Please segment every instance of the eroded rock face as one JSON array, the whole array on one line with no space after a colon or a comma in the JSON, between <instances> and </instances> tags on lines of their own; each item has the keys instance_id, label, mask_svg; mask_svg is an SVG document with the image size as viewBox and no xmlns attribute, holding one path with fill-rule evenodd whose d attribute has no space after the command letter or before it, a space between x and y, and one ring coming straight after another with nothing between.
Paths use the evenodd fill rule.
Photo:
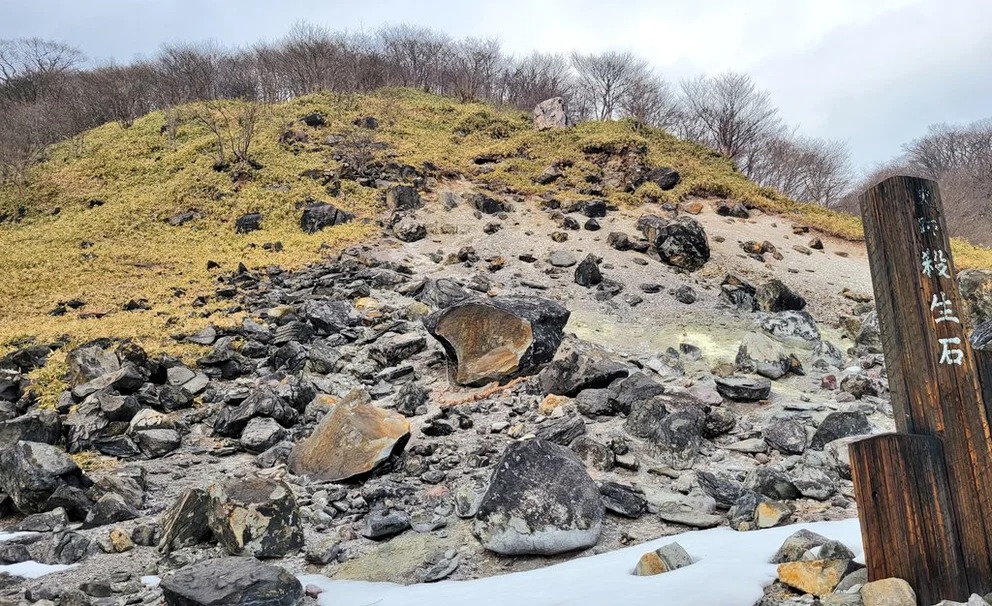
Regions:
<instances>
[{"instance_id":1,"label":"eroded rock face","mask_svg":"<svg viewBox=\"0 0 992 606\"><path fill-rule=\"evenodd\" d=\"M559 128L564 128L569 126L566 104L562 97L554 97L541 102L537 105L533 111L533 116L534 128L538 131Z\"/></svg>"},{"instance_id":2,"label":"eroded rock face","mask_svg":"<svg viewBox=\"0 0 992 606\"><path fill-rule=\"evenodd\" d=\"M467 301L431 314L424 321L426 328L444 347L449 359L451 380L460 385L480 385L528 373L551 361L563 338L563 330L570 312L556 302L537 297L519 296L493 297L486 301Z\"/></svg>"},{"instance_id":3,"label":"eroded rock face","mask_svg":"<svg viewBox=\"0 0 992 606\"><path fill-rule=\"evenodd\" d=\"M295 606L303 599L303 588L299 580L282 568L265 564L250 558L229 557L206 560L189 565L162 579L161 586L166 606L251 606L264 604L268 606Z\"/></svg>"},{"instance_id":4,"label":"eroded rock face","mask_svg":"<svg viewBox=\"0 0 992 606\"><path fill-rule=\"evenodd\" d=\"M598 541L601 532L604 506L597 486L588 475L582 463L567 449L541 439L510 443L493 473L489 487L480 504L473 530L486 549L504 555L538 554L552 555L590 547Z\"/></svg>"},{"instance_id":5,"label":"eroded rock face","mask_svg":"<svg viewBox=\"0 0 992 606\"><path fill-rule=\"evenodd\" d=\"M244 480L236 480L211 486L209 492L210 501L208 519L209 526L214 535L231 555L250 555L261 558L286 556L297 552L304 546L303 531L297 503L290 487L284 482L272 479L255 477Z\"/></svg>"},{"instance_id":6,"label":"eroded rock face","mask_svg":"<svg viewBox=\"0 0 992 606\"><path fill-rule=\"evenodd\" d=\"M325 481L342 481L367 474L402 450L410 436L410 424L404 417L394 412L379 408L371 404L368 394L362 391L353 391L331 409L309 437L296 445L290 454L288 462L290 468L296 475L306 475Z\"/></svg>"}]
</instances>

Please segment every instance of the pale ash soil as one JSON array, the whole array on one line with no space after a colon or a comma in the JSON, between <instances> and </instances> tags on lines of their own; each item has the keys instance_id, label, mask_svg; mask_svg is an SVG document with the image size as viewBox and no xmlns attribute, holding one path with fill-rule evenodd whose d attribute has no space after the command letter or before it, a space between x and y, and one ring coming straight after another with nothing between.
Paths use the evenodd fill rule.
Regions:
<instances>
[{"instance_id":1,"label":"pale ash soil","mask_svg":"<svg viewBox=\"0 0 992 606\"><path fill-rule=\"evenodd\" d=\"M845 352L852 344L837 327L838 316L850 313L855 304L839 294L845 288L868 295L872 289L864 245L821 236L826 250L805 255L793 250L794 245L806 246L815 233L794 235L792 222L753 211L751 220L731 219L716 215L710 200L696 218L706 227L712 258L698 273L680 273L645 254L608 247L607 234L619 230L638 240L635 222L640 215L659 211L654 205L609 212L598 231L568 231L568 241L558 244L549 235L560 228L534 201L517 202L505 221L486 215L477 219L466 201L452 211L444 210L432 194L416 217L428 226L428 238L408 245L389 237L365 247L376 257L403 262L420 278L454 277L465 281L479 274L491 280L491 294L533 294L560 300L572 313L565 348L579 340L601 346L621 357L643 361L686 342L702 348L702 359L685 362L686 376L669 379L682 387L710 384L710 370L733 359L743 334L755 328L753 316L717 308L720 281L728 271L756 285L777 277L805 298L825 337ZM302 554L274 562L296 573L322 573L332 577L407 583L416 582L418 571L450 549L458 550L463 560L450 579L465 579L530 569L571 558L602 552L687 530L648 514L635 521L607 515L599 544L585 552L555 557L501 558L484 551L470 532L471 521L449 516L445 529L423 533L411 531L377 544L357 537L362 522L317 533L307 525L307 542L329 537L341 540L350 557L346 562L322 567L306 564ZM876 428L892 429L891 418L869 403L839 404L830 392L819 390L819 378L791 376L774 382L771 400L766 404L723 403L740 418L736 430L705 447L695 469L741 475L759 465L754 456L725 449L734 442L761 436L761 428L778 415L809 419L814 427L830 411L863 408ZM243 453L221 458L208 453L217 445L212 437L189 435L179 453L157 460L135 463L148 469L150 510L140 519L118 525L124 528L151 522L188 486L205 487L226 477L242 477L257 472L252 456ZM406 451L425 443L445 443L462 457L484 440L501 450L512 439L505 433L489 433L494 422L523 423L524 436L546 421L535 412L519 416L511 412L511 403L496 396L474 416L475 428L442 438L425 437L419 429L443 406L475 395L481 390L453 387L435 369L418 368L422 383L433 391L429 414L411 418L412 437ZM660 465L632 438L631 451L640 464L639 470L588 471L595 480L607 479L639 487L652 504L681 499L692 479L692 471L675 471ZM126 570L134 576L157 573L159 556L154 547L139 547L125 554L95 554L69 572L42 578L42 582L72 585ZM624 283L624 291L609 301L596 301L595 291L573 283L574 268L553 269L546 259L554 250L567 250L580 262L589 252L601 257L603 276ZM857 514L849 482L841 482L841 496L831 501L795 500L795 522L847 518ZM483 490L491 468L467 470L440 486L419 485L416 493L426 510L442 506L455 486L467 482ZM738 242L770 240L785 258L763 264L744 255ZM623 418L587 421L587 435L603 442L623 434ZM429 255L440 250L445 257L471 245L480 259L473 267L435 262ZM668 292L682 285L694 287L699 300L690 306L679 302ZM390 291L373 293L383 304L401 306L413 301ZM486 259L504 256L506 267L488 273ZM473 191L468 182L453 182L442 186L461 194ZM642 293L638 286L644 282L663 285L657 294ZM487 235L482 227L498 221L503 228ZM520 285L524 281L547 285L546 291ZM644 301L631 308L627 296L640 296ZM528 252L538 260L529 264L518 258ZM87 534L109 533L109 526ZM784 457L773 453L772 464Z\"/></svg>"}]
</instances>

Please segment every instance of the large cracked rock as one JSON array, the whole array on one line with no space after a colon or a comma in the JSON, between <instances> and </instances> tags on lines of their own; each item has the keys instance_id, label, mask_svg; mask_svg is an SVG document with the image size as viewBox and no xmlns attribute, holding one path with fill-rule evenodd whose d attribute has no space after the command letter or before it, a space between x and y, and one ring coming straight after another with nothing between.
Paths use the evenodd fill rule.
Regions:
<instances>
[{"instance_id":1,"label":"large cracked rock","mask_svg":"<svg viewBox=\"0 0 992 606\"><path fill-rule=\"evenodd\" d=\"M284 481L255 477L247 479L212 485L209 490L210 503L208 518L209 526L214 535L231 555L251 555L259 558L282 557L298 552L304 545L303 530L299 510L291 488Z\"/></svg>"},{"instance_id":2,"label":"large cracked rock","mask_svg":"<svg viewBox=\"0 0 992 606\"><path fill-rule=\"evenodd\" d=\"M791 369L791 361L789 355L779 343L764 334L749 331L744 337L740 345L736 356L735 365L737 370L747 373L755 373L774 380L783 376Z\"/></svg>"},{"instance_id":3,"label":"large cracked rock","mask_svg":"<svg viewBox=\"0 0 992 606\"><path fill-rule=\"evenodd\" d=\"M563 338L563 329L569 317L569 311L554 301L532 296L493 297L484 301L467 301L433 313L424 319L425 328L443 345L449 359L449 374L452 381L460 385L475 386L530 373L550 361L554 356Z\"/></svg>"},{"instance_id":4,"label":"large cracked rock","mask_svg":"<svg viewBox=\"0 0 992 606\"><path fill-rule=\"evenodd\" d=\"M48 444L22 441L0 452L0 491L7 494L17 510L23 514L39 513L53 509L56 505L51 502L51 497L64 487L85 488L91 485L90 481L71 458L63 450Z\"/></svg>"},{"instance_id":5,"label":"large cracked rock","mask_svg":"<svg viewBox=\"0 0 992 606\"><path fill-rule=\"evenodd\" d=\"M710 258L710 251L706 234L701 224L691 217L681 216L674 219L665 219L652 215L647 215L638 220L638 227L649 241L654 245L662 261L669 265L689 271L695 271L702 267Z\"/></svg>"},{"instance_id":6,"label":"large cracked rock","mask_svg":"<svg viewBox=\"0 0 992 606\"><path fill-rule=\"evenodd\" d=\"M290 470L297 475L306 475L325 481L343 481L370 473L394 455L401 452L410 436L410 424L405 418L395 412L379 408L371 404L368 394L362 391L353 391L331 409L309 437L295 446L289 456L288 463Z\"/></svg>"},{"instance_id":7,"label":"large cracked rock","mask_svg":"<svg viewBox=\"0 0 992 606\"><path fill-rule=\"evenodd\" d=\"M599 490L575 455L565 448L541 439L510 443L493 473L489 487L480 504L473 531L486 549L504 555L538 554L553 555L590 547L596 544L601 533L604 507Z\"/></svg>"},{"instance_id":8,"label":"large cracked rock","mask_svg":"<svg viewBox=\"0 0 992 606\"><path fill-rule=\"evenodd\" d=\"M544 130L562 128L569 126L569 122L565 100L561 97L554 97L541 102L533 109L533 118L534 128L539 131Z\"/></svg>"},{"instance_id":9,"label":"large cracked rock","mask_svg":"<svg viewBox=\"0 0 992 606\"><path fill-rule=\"evenodd\" d=\"M162 579L161 586L166 606L254 606L264 604L268 606L295 606L303 599L303 588L299 580L283 568L265 564L250 558L228 557L205 560L191 564Z\"/></svg>"}]
</instances>

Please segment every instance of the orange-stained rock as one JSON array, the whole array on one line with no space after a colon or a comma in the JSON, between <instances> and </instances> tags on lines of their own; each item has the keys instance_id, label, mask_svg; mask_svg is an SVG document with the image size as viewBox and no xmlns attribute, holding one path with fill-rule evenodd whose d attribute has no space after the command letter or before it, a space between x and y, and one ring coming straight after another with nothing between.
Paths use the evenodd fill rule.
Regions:
<instances>
[{"instance_id":1,"label":"orange-stained rock","mask_svg":"<svg viewBox=\"0 0 992 606\"><path fill-rule=\"evenodd\" d=\"M701 213L704 207L703 203L698 201L693 201L687 203L683 205L683 209L687 214L697 215Z\"/></svg>"},{"instance_id":2,"label":"orange-stained rock","mask_svg":"<svg viewBox=\"0 0 992 606\"><path fill-rule=\"evenodd\" d=\"M570 398L561 395L549 394L539 405L539 412L547 417L552 414L554 410L569 402Z\"/></svg>"},{"instance_id":3,"label":"orange-stained rock","mask_svg":"<svg viewBox=\"0 0 992 606\"><path fill-rule=\"evenodd\" d=\"M841 560L813 560L782 563L778 567L778 579L783 583L800 591L817 596L823 596L831 593L841 580L848 567L848 562Z\"/></svg>"},{"instance_id":4,"label":"orange-stained rock","mask_svg":"<svg viewBox=\"0 0 992 606\"><path fill-rule=\"evenodd\" d=\"M410 424L404 417L394 412L371 405L368 393L357 390L350 393L327 414L310 437L295 445L288 459L288 463L292 472L298 475L306 475L326 481L340 481L367 474L402 450L410 436Z\"/></svg>"},{"instance_id":5,"label":"orange-stained rock","mask_svg":"<svg viewBox=\"0 0 992 606\"><path fill-rule=\"evenodd\" d=\"M563 329L570 315L566 308L551 300L528 296L492 297L485 301L467 301L438 311L425 318L424 323L430 334L439 340L444 347L450 363L450 379L458 385L477 386L532 372L551 361L563 337Z\"/></svg>"}]
</instances>

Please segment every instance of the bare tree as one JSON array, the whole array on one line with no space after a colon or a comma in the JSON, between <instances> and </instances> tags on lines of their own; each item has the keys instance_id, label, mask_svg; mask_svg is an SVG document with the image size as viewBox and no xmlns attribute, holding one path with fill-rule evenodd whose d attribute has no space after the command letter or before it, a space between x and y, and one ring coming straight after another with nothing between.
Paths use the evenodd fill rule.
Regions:
<instances>
[{"instance_id":1,"label":"bare tree","mask_svg":"<svg viewBox=\"0 0 992 606\"><path fill-rule=\"evenodd\" d=\"M29 182L29 170L44 157L48 146L62 136L61 126L56 123L51 115L53 108L49 102L42 101L32 103L20 102L3 104L0 109L4 119L0 120L0 178L15 185L21 198L25 195L25 189Z\"/></svg>"},{"instance_id":2,"label":"bare tree","mask_svg":"<svg viewBox=\"0 0 992 606\"><path fill-rule=\"evenodd\" d=\"M390 84L415 87L427 91L438 90L441 67L448 59L447 55L450 51L450 40L447 35L427 28L403 25L382 28L378 33L383 52L388 59L390 68Z\"/></svg>"},{"instance_id":3,"label":"bare tree","mask_svg":"<svg viewBox=\"0 0 992 606\"><path fill-rule=\"evenodd\" d=\"M620 110L623 115L632 117L642 123L668 130L672 129L676 124L678 115L678 105L676 96L670 84L659 77L651 75L636 81L628 90L626 95L621 99Z\"/></svg>"},{"instance_id":4,"label":"bare tree","mask_svg":"<svg viewBox=\"0 0 992 606\"><path fill-rule=\"evenodd\" d=\"M125 128L129 128L135 119L149 112L155 105L154 97L156 84L152 64L138 62L127 66L110 64L80 73L81 92L84 100L94 115L102 118L98 122L115 121Z\"/></svg>"},{"instance_id":5,"label":"bare tree","mask_svg":"<svg viewBox=\"0 0 992 606\"><path fill-rule=\"evenodd\" d=\"M699 141L712 147L735 162L745 174L749 174L750 164L756 159L754 152L770 137L779 133L782 127L777 110L771 103L768 93L757 88L751 78L745 74L729 72L713 77L702 76L681 82L681 97L685 121L690 121L687 130L700 134Z\"/></svg>"},{"instance_id":6,"label":"bare tree","mask_svg":"<svg viewBox=\"0 0 992 606\"><path fill-rule=\"evenodd\" d=\"M538 103L551 97L572 97L573 85L569 62L565 56L556 54L533 53L519 60L509 59L501 77L501 84L494 100L501 103L528 110L532 109Z\"/></svg>"},{"instance_id":7,"label":"bare tree","mask_svg":"<svg viewBox=\"0 0 992 606\"><path fill-rule=\"evenodd\" d=\"M256 134L258 125L264 113L264 105L254 101L243 101L237 102L218 100L204 102L189 108L189 114L192 119L207 128L214 137L216 145L216 160L213 166L220 171L235 163L255 165L249 154L252 143Z\"/></svg>"},{"instance_id":8,"label":"bare tree","mask_svg":"<svg viewBox=\"0 0 992 606\"><path fill-rule=\"evenodd\" d=\"M34 38L19 38L17 39L0 39L0 97L15 101L34 102L43 94L50 93L60 77L77 69L85 59L81 51L65 43Z\"/></svg>"},{"instance_id":9,"label":"bare tree","mask_svg":"<svg viewBox=\"0 0 992 606\"><path fill-rule=\"evenodd\" d=\"M597 55L584 55L574 52L571 57L571 63L578 76L577 87L580 93L578 101L594 119L605 120L616 117L624 100L630 96L633 89L649 78L648 63L629 52L610 51Z\"/></svg>"},{"instance_id":10,"label":"bare tree","mask_svg":"<svg viewBox=\"0 0 992 606\"><path fill-rule=\"evenodd\" d=\"M469 38L454 45L450 65L450 76L452 92L462 101L493 98L500 70L504 60L498 39L481 39Z\"/></svg>"},{"instance_id":11,"label":"bare tree","mask_svg":"<svg viewBox=\"0 0 992 606\"><path fill-rule=\"evenodd\" d=\"M755 152L750 166L751 170L750 178L759 184L773 188L798 201L817 203L827 206L837 203L851 185L852 173L847 146L843 142L823 139L801 137L783 133L768 138Z\"/></svg>"}]
</instances>

